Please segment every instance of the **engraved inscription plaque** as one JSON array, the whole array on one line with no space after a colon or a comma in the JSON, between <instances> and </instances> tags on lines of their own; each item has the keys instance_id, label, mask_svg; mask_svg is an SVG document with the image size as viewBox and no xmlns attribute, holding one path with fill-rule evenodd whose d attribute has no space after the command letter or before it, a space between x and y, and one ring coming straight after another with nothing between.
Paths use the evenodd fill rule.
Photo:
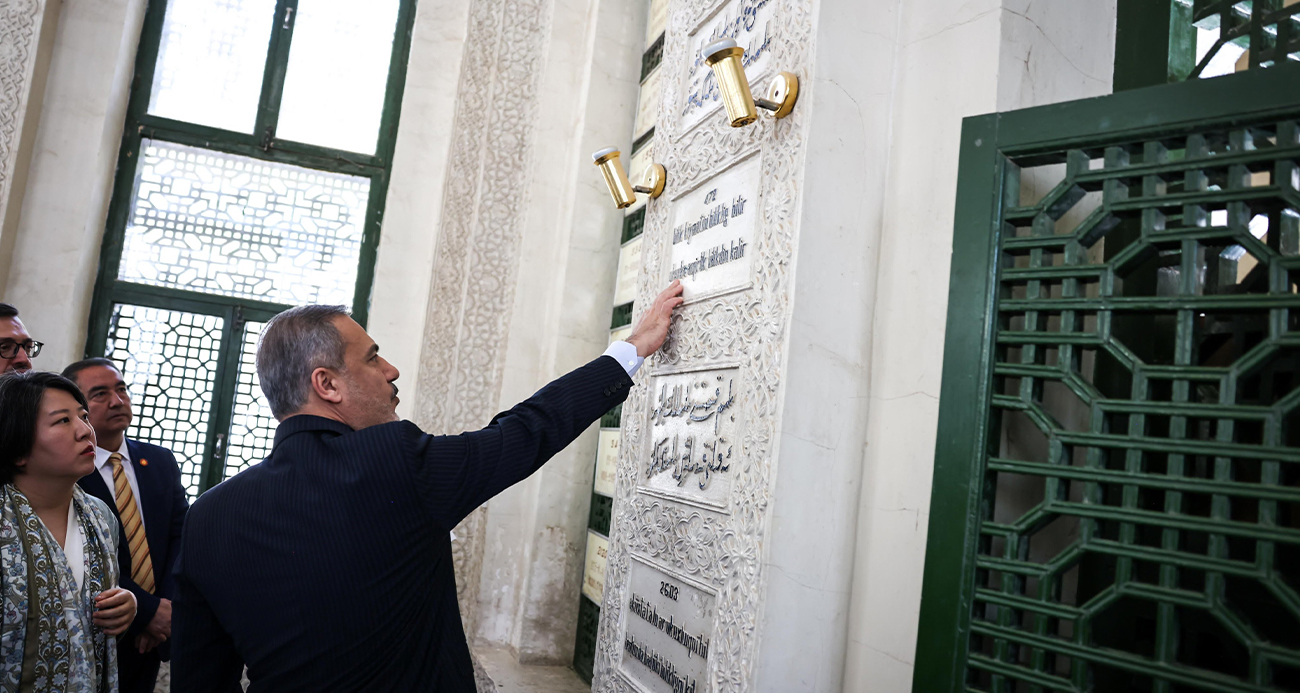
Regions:
<instances>
[{"instance_id":1,"label":"engraved inscription plaque","mask_svg":"<svg viewBox=\"0 0 1300 693\"><path fill-rule=\"evenodd\" d=\"M651 448L641 471L640 485L643 489L716 507L725 507L728 501L732 482L739 460L739 436L738 413L743 391L737 367L659 375L651 383Z\"/></svg>"},{"instance_id":2,"label":"engraved inscription plaque","mask_svg":"<svg viewBox=\"0 0 1300 693\"><path fill-rule=\"evenodd\" d=\"M707 688L706 674L715 613L716 595L701 585L667 574L634 556L628 580L626 625L623 641L622 672L646 689L658 693L697 693Z\"/></svg>"},{"instance_id":3,"label":"engraved inscription plaque","mask_svg":"<svg viewBox=\"0 0 1300 693\"><path fill-rule=\"evenodd\" d=\"M597 605L602 603L603 597L609 544L606 538L594 532L588 531L586 556L582 592Z\"/></svg>"},{"instance_id":4,"label":"engraved inscription plaque","mask_svg":"<svg viewBox=\"0 0 1300 693\"><path fill-rule=\"evenodd\" d=\"M594 492L608 497L613 497L615 488L615 482L621 433L619 429L602 429L599 433L595 476L593 488Z\"/></svg>"},{"instance_id":5,"label":"engraved inscription plaque","mask_svg":"<svg viewBox=\"0 0 1300 693\"><path fill-rule=\"evenodd\" d=\"M637 288L637 281L641 266L643 236L637 236L623 245L620 251L615 291L613 303L617 306L634 300Z\"/></svg>"},{"instance_id":6,"label":"engraved inscription plaque","mask_svg":"<svg viewBox=\"0 0 1300 693\"><path fill-rule=\"evenodd\" d=\"M638 139L654 126L660 98L661 78L662 71L656 67L646 78L641 86L637 112L634 127L633 139Z\"/></svg>"},{"instance_id":7,"label":"engraved inscription plaque","mask_svg":"<svg viewBox=\"0 0 1300 693\"><path fill-rule=\"evenodd\" d=\"M769 57L774 40L772 19L776 3L771 0L733 0L688 38L689 65L680 113L680 125L676 132L684 133L692 128L721 105L721 94L711 69L703 61L700 52L704 46L722 38L733 38L745 51L743 62L752 89L756 91L771 67Z\"/></svg>"},{"instance_id":8,"label":"engraved inscription plaque","mask_svg":"<svg viewBox=\"0 0 1300 693\"><path fill-rule=\"evenodd\" d=\"M652 45L664 31L666 25L668 14L668 0L651 0L649 4L650 5L647 25L646 46Z\"/></svg>"},{"instance_id":9,"label":"engraved inscription plaque","mask_svg":"<svg viewBox=\"0 0 1300 693\"><path fill-rule=\"evenodd\" d=\"M670 260L668 280L680 279L685 287L685 296L689 301L749 286L754 249L753 245L759 212L760 156L753 156L709 180L676 201L673 213Z\"/></svg>"}]
</instances>

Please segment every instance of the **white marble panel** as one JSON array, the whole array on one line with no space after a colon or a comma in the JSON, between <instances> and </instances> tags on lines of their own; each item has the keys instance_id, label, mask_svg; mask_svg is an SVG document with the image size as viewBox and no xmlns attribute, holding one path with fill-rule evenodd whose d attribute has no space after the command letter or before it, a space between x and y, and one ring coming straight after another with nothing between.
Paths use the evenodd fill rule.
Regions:
<instances>
[{"instance_id":1,"label":"white marble panel","mask_svg":"<svg viewBox=\"0 0 1300 693\"><path fill-rule=\"evenodd\" d=\"M643 236L637 236L623 245L620 251L617 279L613 301L614 305L621 305L630 301L634 300L637 288L637 280L641 269L642 247Z\"/></svg>"},{"instance_id":2,"label":"white marble panel","mask_svg":"<svg viewBox=\"0 0 1300 693\"><path fill-rule=\"evenodd\" d=\"M612 498L614 494L621 432L619 428L603 429L599 433L593 490L597 493Z\"/></svg>"},{"instance_id":3,"label":"white marble panel","mask_svg":"<svg viewBox=\"0 0 1300 693\"><path fill-rule=\"evenodd\" d=\"M777 3L766 0L732 0L693 33L686 42L690 51L689 68L681 99L679 126L673 131L679 135L688 131L721 106L721 95L711 69L703 61L700 52L704 46L722 38L732 38L745 49L744 66L753 91L759 93L763 78L770 74L770 51L777 39L776 30L778 23L773 21Z\"/></svg>"},{"instance_id":4,"label":"white marble panel","mask_svg":"<svg viewBox=\"0 0 1300 693\"><path fill-rule=\"evenodd\" d=\"M707 689L706 673L715 615L716 594L700 585L664 572L652 565L634 557L628 581L626 627L623 637L621 672L645 689L657 693L694 693Z\"/></svg>"},{"instance_id":5,"label":"white marble panel","mask_svg":"<svg viewBox=\"0 0 1300 693\"><path fill-rule=\"evenodd\" d=\"M610 343L617 341L626 341L631 336L632 328L630 324L610 331Z\"/></svg>"},{"instance_id":6,"label":"white marble panel","mask_svg":"<svg viewBox=\"0 0 1300 693\"><path fill-rule=\"evenodd\" d=\"M608 539L597 533L589 531L587 535L585 566L582 587L582 593L597 604L601 604L603 599L609 544Z\"/></svg>"},{"instance_id":7,"label":"white marble panel","mask_svg":"<svg viewBox=\"0 0 1300 693\"><path fill-rule=\"evenodd\" d=\"M639 138L655 126L657 113L659 108L662 70L656 67L646 78L642 83L640 87L638 106L634 128L633 139Z\"/></svg>"},{"instance_id":8,"label":"white marble panel","mask_svg":"<svg viewBox=\"0 0 1300 693\"><path fill-rule=\"evenodd\" d=\"M643 464L639 486L650 491L715 507L725 507L729 499L732 482L740 461L740 423L737 411L745 392L737 366L659 375L651 382L651 432L649 453Z\"/></svg>"},{"instance_id":9,"label":"white marble panel","mask_svg":"<svg viewBox=\"0 0 1300 693\"><path fill-rule=\"evenodd\" d=\"M668 0L651 0L649 4L649 11L645 44L647 47L653 44L657 39L665 30L668 14Z\"/></svg>"},{"instance_id":10,"label":"white marble panel","mask_svg":"<svg viewBox=\"0 0 1300 693\"><path fill-rule=\"evenodd\" d=\"M759 216L759 202L760 156L753 156L710 179L675 202L672 219L671 253L669 257L668 280L681 279L685 288L684 295L688 301L727 292L748 286L754 249L753 242Z\"/></svg>"}]
</instances>

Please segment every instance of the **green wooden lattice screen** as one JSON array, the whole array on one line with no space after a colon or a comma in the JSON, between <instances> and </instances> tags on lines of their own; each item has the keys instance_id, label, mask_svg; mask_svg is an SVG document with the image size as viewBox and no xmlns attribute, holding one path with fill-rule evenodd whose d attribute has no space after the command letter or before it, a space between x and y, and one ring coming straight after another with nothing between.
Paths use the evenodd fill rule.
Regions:
<instances>
[{"instance_id":1,"label":"green wooden lattice screen","mask_svg":"<svg viewBox=\"0 0 1300 693\"><path fill-rule=\"evenodd\" d=\"M1083 101L966 119L963 130L943 382L914 691L1300 691L1300 245L1300 66L1280 66L1216 79L1185 82Z\"/></svg>"}]
</instances>

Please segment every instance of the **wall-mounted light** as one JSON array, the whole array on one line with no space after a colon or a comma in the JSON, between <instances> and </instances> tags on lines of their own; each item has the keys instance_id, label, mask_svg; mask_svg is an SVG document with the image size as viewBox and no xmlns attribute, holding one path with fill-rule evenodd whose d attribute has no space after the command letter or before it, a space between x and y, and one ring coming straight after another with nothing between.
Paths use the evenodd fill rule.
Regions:
<instances>
[{"instance_id":1,"label":"wall-mounted light","mask_svg":"<svg viewBox=\"0 0 1300 693\"><path fill-rule=\"evenodd\" d=\"M647 169L641 184L634 186L630 183L620 160L620 151L616 148L610 147L597 151L592 155L594 162L601 170L617 208L622 209L630 206L636 202L636 192L646 194L652 199L659 197L663 192L666 182L666 171L663 165L653 162Z\"/></svg>"},{"instance_id":2,"label":"wall-mounted light","mask_svg":"<svg viewBox=\"0 0 1300 693\"><path fill-rule=\"evenodd\" d=\"M792 72L780 72L773 77L763 98L753 99L742 61L744 50L733 40L728 38L716 41L705 46L701 53L705 63L711 67L719 86L731 127L741 127L753 123L757 118L756 105L772 112L776 118L783 118L791 112L798 98L799 80Z\"/></svg>"}]
</instances>

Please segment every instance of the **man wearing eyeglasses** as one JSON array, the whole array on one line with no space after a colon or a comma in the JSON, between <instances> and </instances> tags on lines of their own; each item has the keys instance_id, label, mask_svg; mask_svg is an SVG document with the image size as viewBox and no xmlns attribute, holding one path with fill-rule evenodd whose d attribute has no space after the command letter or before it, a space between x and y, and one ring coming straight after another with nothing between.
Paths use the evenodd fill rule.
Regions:
<instances>
[{"instance_id":1,"label":"man wearing eyeglasses","mask_svg":"<svg viewBox=\"0 0 1300 693\"><path fill-rule=\"evenodd\" d=\"M41 342L33 341L20 319L18 310L10 304L0 302L0 373L12 371L26 371L32 368L31 359L38 356L43 345Z\"/></svg>"}]
</instances>

